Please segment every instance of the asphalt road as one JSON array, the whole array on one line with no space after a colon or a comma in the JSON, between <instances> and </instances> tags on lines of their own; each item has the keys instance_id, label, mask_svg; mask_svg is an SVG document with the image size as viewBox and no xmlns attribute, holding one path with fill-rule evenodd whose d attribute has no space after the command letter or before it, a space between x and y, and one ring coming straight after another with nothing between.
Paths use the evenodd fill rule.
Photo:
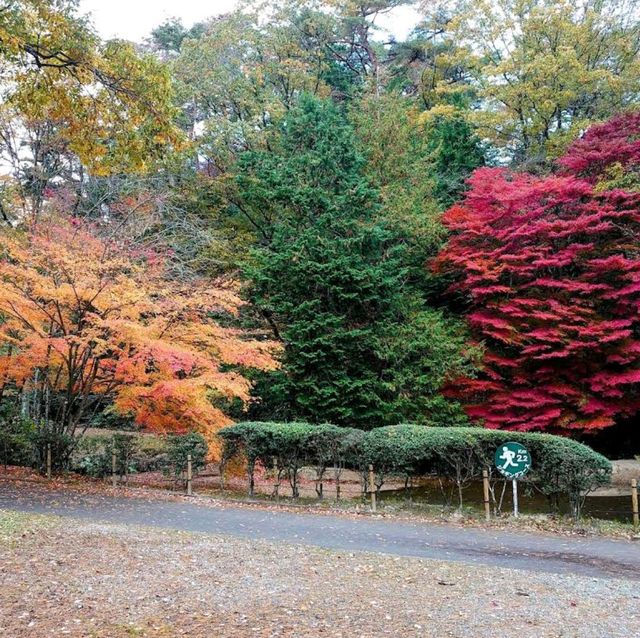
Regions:
<instances>
[{"instance_id":1,"label":"asphalt road","mask_svg":"<svg viewBox=\"0 0 640 638\"><path fill-rule=\"evenodd\" d=\"M314 546L341 551L364 551L563 574L577 574L596 577L613 577L640 580L640 542L597 538L568 537L466 528L441 524L415 523L369 518L356 519L347 516L306 513L294 513L228 505L224 503L206 504L196 499L190 502L153 500L49 490L33 484L0 482L0 509L52 514L109 523L144 525L169 529L227 535Z\"/></svg>"}]
</instances>

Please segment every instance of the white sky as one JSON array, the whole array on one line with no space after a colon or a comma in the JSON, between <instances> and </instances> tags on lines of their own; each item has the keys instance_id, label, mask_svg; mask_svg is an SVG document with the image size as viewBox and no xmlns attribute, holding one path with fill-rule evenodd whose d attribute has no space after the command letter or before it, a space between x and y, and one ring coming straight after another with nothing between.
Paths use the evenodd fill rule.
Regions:
<instances>
[{"instance_id":1,"label":"white sky","mask_svg":"<svg viewBox=\"0 0 640 638\"><path fill-rule=\"evenodd\" d=\"M175 17L181 18L185 25L189 26L198 21L232 10L238 0L213 0L208 2L204 0L80 0L80 9L82 13L90 13L99 32L105 39L117 37L139 42L149 35L150 31L168 18ZM419 19L416 11L409 7L401 7L380 18L380 25L399 39L404 38Z\"/></svg>"}]
</instances>

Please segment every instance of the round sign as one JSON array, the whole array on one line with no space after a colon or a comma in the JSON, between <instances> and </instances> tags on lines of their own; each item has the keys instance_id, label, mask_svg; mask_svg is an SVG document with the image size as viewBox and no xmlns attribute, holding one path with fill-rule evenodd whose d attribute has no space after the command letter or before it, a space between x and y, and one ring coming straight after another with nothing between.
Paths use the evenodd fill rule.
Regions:
<instances>
[{"instance_id":1,"label":"round sign","mask_svg":"<svg viewBox=\"0 0 640 638\"><path fill-rule=\"evenodd\" d=\"M512 442L508 442L500 445L496 450L495 455L495 465L502 475L510 479L518 479L524 476L531 468L531 457L527 449L519 443Z\"/></svg>"}]
</instances>

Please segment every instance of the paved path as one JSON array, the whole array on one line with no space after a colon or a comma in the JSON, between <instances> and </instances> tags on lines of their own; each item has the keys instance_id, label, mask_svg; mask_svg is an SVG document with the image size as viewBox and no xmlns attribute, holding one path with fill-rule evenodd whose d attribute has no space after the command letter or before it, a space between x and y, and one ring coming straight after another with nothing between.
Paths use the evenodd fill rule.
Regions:
<instances>
[{"instance_id":1,"label":"paved path","mask_svg":"<svg viewBox=\"0 0 640 638\"><path fill-rule=\"evenodd\" d=\"M145 525L179 530L255 538L321 547L334 550L365 551L497 566L564 574L579 574L596 577L616 577L640 580L640 542L597 538L565 537L478 529L469 529L441 524L414 523L366 518L360 519L333 515L262 510L258 508L236 507L219 502L214 506L194 502L153 500L46 490L36 485L0 482L0 509L45 513L111 523Z\"/></svg>"}]
</instances>

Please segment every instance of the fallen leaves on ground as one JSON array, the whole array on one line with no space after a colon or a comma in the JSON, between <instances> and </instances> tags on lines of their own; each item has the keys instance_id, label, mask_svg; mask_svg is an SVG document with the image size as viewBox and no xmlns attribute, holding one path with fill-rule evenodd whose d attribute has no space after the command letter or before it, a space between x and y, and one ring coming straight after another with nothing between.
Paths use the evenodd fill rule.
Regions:
<instances>
[{"instance_id":1,"label":"fallen leaves on ground","mask_svg":"<svg viewBox=\"0 0 640 638\"><path fill-rule=\"evenodd\" d=\"M499 635L507 626L511 635L540 638L561 636L622 638L633 635L640 623L640 598L635 582L535 573L430 560L320 549L227 537L49 518L49 525L42 527L43 517L33 517L32 523L22 515L23 526L10 543L0 543L0 635L15 638L72 638L179 637L287 637L376 638L380 636L465 637Z\"/></svg>"}]
</instances>

